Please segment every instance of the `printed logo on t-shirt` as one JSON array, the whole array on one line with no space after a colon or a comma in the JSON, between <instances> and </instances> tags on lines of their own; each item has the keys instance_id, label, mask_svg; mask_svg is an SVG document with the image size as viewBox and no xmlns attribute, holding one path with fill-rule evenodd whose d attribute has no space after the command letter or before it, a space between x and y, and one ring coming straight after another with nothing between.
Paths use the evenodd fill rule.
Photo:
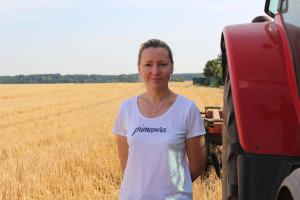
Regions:
<instances>
[{"instance_id":1,"label":"printed logo on t-shirt","mask_svg":"<svg viewBox=\"0 0 300 200\"><path fill-rule=\"evenodd\" d=\"M144 125L136 127L134 131L131 136L135 135L137 132L142 133L164 133L166 132L166 128L160 127L156 128L150 127L146 127Z\"/></svg>"}]
</instances>

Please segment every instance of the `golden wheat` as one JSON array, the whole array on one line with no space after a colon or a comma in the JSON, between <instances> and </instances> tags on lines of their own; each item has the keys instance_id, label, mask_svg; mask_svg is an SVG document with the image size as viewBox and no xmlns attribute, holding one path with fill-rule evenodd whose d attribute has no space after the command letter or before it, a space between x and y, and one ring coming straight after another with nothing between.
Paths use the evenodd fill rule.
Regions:
<instances>
[{"instance_id":1,"label":"golden wheat","mask_svg":"<svg viewBox=\"0 0 300 200\"><path fill-rule=\"evenodd\" d=\"M25 199L97 199L106 200L117 199L119 189L122 177L118 159L115 138L111 131L115 116L121 102L125 99L143 92L144 88L143 83L117 83L115 84L64 84L42 85L0 85L0 199L6 200ZM170 87L175 91L191 99L202 109L207 105L222 105L222 90L205 87L193 86L191 82L183 83L171 83ZM207 179L197 179L194 184L194 199L221 199L221 182L212 172Z\"/></svg>"}]
</instances>

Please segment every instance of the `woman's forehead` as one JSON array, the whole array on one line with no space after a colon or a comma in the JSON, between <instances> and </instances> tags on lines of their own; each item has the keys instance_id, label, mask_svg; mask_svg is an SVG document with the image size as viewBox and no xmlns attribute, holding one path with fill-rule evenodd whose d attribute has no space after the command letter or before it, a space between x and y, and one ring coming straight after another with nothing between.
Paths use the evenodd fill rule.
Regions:
<instances>
[{"instance_id":1,"label":"woman's forehead","mask_svg":"<svg viewBox=\"0 0 300 200\"><path fill-rule=\"evenodd\" d=\"M166 60L170 60L169 55L167 49L163 48L148 48L144 49L141 55L141 59L145 61L149 60L158 59Z\"/></svg>"}]
</instances>

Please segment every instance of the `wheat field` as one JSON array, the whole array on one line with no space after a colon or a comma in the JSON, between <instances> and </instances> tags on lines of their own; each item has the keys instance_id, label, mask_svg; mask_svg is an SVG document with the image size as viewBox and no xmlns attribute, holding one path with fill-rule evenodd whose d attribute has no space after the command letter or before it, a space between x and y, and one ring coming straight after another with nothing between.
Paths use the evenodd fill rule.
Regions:
<instances>
[{"instance_id":1,"label":"wheat field","mask_svg":"<svg viewBox=\"0 0 300 200\"><path fill-rule=\"evenodd\" d=\"M142 83L111 83L109 84L54 84L0 85L0 200L21 200L39 199L43 200L66 199L87 199L113 200L117 199L122 176L118 158L115 136L111 132L115 116L121 102L130 97L141 93L146 89ZM194 101L201 110L207 105L222 105L222 89L197 86L193 86L191 82L170 83L170 88L175 92L183 95ZM214 200L221 199L221 182L212 171L207 178L198 179L193 183L194 199L210 199Z\"/></svg>"}]
</instances>

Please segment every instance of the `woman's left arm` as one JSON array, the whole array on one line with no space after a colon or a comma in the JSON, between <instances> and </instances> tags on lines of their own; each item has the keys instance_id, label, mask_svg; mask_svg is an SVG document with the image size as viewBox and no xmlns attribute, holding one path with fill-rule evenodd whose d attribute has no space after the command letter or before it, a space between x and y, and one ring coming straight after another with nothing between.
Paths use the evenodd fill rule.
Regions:
<instances>
[{"instance_id":1,"label":"woman's left arm","mask_svg":"<svg viewBox=\"0 0 300 200\"><path fill-rule=\"evenodd\" d=\"M196 180L200 175L201 173L205 171L206 162L207 158L207 155L205 143L205 135L201 135L199 136L193 137L186 140L186 150L189 163L189 167L191 175L192 181Z\"/></svg>"}]
</instances>

